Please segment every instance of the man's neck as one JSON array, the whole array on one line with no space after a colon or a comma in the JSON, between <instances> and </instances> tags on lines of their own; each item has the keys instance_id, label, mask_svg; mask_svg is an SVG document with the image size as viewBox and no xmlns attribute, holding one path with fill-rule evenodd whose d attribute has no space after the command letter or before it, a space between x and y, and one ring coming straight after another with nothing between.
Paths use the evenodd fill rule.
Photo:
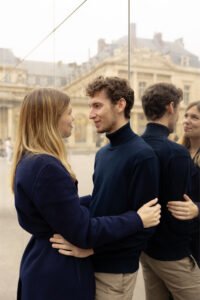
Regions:
<instances>
[{"instance_id":1,"label":"man's neck","mask_svg":"<svg viewBox=\"0 0 200 300\"><path fill-rule=\"evenodd\" d=\"M112 131L106 132L108 134L114 133L115 132L128 123L130 121L127 119L122 119L124 120L120 120L119 123L118 121L115 127Z\"/></svg>"},{"instance_id":2,"label":"man's neck","mask_svg":"<svg viewBox=\"0 0 200 300\"><path fill-rule=\"evenodd\" d=\"M159 124L164 126L168 128L168 120L165 118L161 118L153 121L150 121L150 123Z\"/></svg>"}]
</instances>

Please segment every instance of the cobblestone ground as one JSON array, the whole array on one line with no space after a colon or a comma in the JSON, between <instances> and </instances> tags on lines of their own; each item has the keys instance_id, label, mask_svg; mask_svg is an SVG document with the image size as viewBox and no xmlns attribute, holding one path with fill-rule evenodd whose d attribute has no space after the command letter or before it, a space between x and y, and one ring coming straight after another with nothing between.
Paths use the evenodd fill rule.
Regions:
<instances>
[{"instance_id":1,"label":"cobblestone ground","mask_svg":"<svg viewBox=\"0 0 200 300\"><path fill-rule=\"evenodd\" d=\"M5 160L0 159L0 239L1 237L0 246L0 300L16 300L16 291L19 267L21 256L29 238L29 234L22 230L18 225L14 208L13 199L9 186L10 174L9 176L10 166ZM92 191L92 181L91 179L94 159L94 155L70 155L71 164L78 177L79 183L79 190L81 195L88 194ZM133 300L144 300L144 289L142 275L139 271L134 297Z\"/></svg>"}]
</instances>

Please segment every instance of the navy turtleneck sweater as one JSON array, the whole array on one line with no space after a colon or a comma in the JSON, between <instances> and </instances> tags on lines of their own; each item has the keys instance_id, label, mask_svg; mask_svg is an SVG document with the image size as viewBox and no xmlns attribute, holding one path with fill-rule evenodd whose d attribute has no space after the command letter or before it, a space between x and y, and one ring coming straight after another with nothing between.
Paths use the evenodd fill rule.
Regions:
<instances>
[{"instance_id":1,"label":"navy turtleneck sweater","mask_svg":"<svg viewBox=\"0 0 200 300\"><path fill-rule=\"evenodd\" d=\"M139 137L131 130L129 122L117 131L106 136L111 142L99 150L96 155L95 162L95 166L93 178L94 186L90 208L91 216L102 216L117 215L130 210L136 211L145 203L158 196L159 176L158 161L156 156L150 147ZM133 273L138 269L139 263L139 258L141 251L145 248L147 240L153 233L155 229L144 229L133 235L118 242L96 249L93 258L95 272L116 273ZM135 218L140 222L142 222L136 212Z\"/></svg>"},{"instance_id":2,"label":"navy turtleneck sweater","mask_svg":"<svg viewBox=\"0 0 200 300\"><path fill-rule=\"evenodd\" d=\"M190 243L192 227L193 221L180 221L174 218L168 210L166 206L168 201L178 200L183 199L183 194L186 193L190 195L191 187L192 161L186 148L168 139L169 132L168 128L160 124L154 123L149 123L142 137L153 149L159 159L160 167L160 177L159 200L162 207L162 212L161 221L157 228L156 232L148 242L148 246L145 252L152 257L159 260L179 260L191 254Z\"/></svg>"}]
</instances>

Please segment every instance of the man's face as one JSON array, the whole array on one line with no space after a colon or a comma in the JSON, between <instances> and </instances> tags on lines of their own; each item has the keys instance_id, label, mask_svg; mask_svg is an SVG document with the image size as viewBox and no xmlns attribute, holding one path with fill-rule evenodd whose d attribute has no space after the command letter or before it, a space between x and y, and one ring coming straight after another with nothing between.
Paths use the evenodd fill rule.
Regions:
<instances>
[{"instance_id":1,"label":"man's face","mask_svg":"<svg viewBox=\"0 0 200 300\"><path fill-rule=\"evenodd\" d=\"M169 124L168 127L170 131L170 133L174 132L174 131L176 127L177 122L179 117L180 104L176 104L178 105L175 107L174 106L173 112L170 116L169 120Z\"/></svg>"},{"instance_id":2,"label":"man's face","mask_svg":"<svg viewBox=\"0 0 200 300\"><path fill-rule=\"evenodd\" d=\"M115 131L118 129L117 125L119 120L119 116L117 108L117 104L112 104L111 100L109 99L104 90L101 91L96 93L93 97L89 99L89 105L90 109L89 118L93 120L95 126L98 133L110 133Z\"/></svg>"}]
</instances>

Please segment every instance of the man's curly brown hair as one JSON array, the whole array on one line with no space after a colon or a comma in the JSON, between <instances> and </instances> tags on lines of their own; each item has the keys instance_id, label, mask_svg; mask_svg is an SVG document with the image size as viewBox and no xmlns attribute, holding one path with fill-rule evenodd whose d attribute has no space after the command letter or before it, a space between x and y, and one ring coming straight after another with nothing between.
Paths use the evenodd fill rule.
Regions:
<instances>
[{"instance_id":1,"label":"man's curly brown hair","mask_svg":"<svg viewBox=\"0 0 200 300\"><path fill-rule=\"evenodd\" d=\"M94 97L96 93L103 91L105 91L106 95L110 99L111 103L115 104L122 98L124 98L126 102L126 106L124 112L125 118L130 119L130 112L134 104L134 92L132 88L130 86L127 80L117 77L106 77L100 76L95 79L90 83L88 85L86 89L86 95L90 97Z\"/></svg>"}]
</instances>

